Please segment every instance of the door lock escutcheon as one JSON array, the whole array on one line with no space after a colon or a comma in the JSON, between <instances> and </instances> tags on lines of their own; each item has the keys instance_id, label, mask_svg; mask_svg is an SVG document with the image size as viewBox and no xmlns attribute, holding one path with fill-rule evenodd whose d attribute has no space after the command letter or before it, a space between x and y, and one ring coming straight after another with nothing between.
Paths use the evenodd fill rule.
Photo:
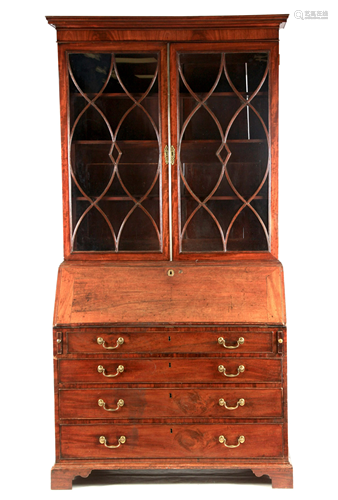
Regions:
<instances>
[{"instance_id":1,"label":"door lock escutcheon","mask_svg":"<svg viewBox=\"0 0 338 500\"><path fill-rule=\"evenodd\" d=\"M175 161L175 149L173 145L171 145L170 148L170 165L174 165ZM169 148L167 144L164 149L165 164L168 165L169 163Z\"/></svg>"}]
</instances>

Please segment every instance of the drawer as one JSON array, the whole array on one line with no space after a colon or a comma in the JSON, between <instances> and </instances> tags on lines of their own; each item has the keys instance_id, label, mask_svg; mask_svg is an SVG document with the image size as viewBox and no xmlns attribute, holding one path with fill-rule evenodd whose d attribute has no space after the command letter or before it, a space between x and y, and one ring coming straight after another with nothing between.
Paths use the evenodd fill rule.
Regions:
<instances>
[{"instance_id":1,"label":"drawer","mask_svg":"<svg viewBox=\"0 0 338 500\"><path fill-rule=\"evenodd\" d=\"M282 416L282 389L246 389L238 388L222 389L202 389L198 388L180 389L135 389L126 388L106 389L96 389L68 390L59 390L59 415L61 419L136 419L190 417L196 418L200 417L209 418L266 418L273 417L277 418Z\"/></svg>"},{"instance_id":2,"label":"drawer","mask_svg":"<svg viewBox=\"0 0 338 500\"><path fill-rule=\"evenodd\" d=\"M261 458L270 457L279 458L283 456L283 428L281 424L199 424L195 425L185 424L134 424L60 425L61 441L61 458L66 459L76 458L87 459L119 460L123 458L207 458L220 459ZM220 442L220 436L224 436L226 441ZM240 436L244 436L244 442L240 442ZM125 442L121 441L121 436L125 436ZM114 448L110 448L106 446L119 446ZM237 447L226 447L224 444Z\"/></svg>"},{"instance_id":3,"label":"drawer","mask_svg":"<svg viewBox=\"0 0 338 500\"><path fill-rule=\"evenodd\" d=\"M196 329L194 331L186 332L168 331L156 332L124 331L115 333L99 330L92 332L84 332L78 331L72 332L66 331L68 353L108 353L112 354L129 353L159 353L163 352L170 353L187 352L192 353L196 352L209 353L263 353L272 354L276 335L272 330L252 332L240 331L211 331Z\"/></svg>"},{"instance_id":4,"label":"drawer","mask_svg":"<svg viewBox=\"0 0 338 500\"><path fill-rule=\"evenodd\" d=\"M59 359L59 382L64 383L111 383L115 384L126 383L221 383L227 384L249 382L247 383L262 382L281 382L281 359L249 358L234 358L155 358L151 359L119 358L115 360L107 359Z\"/></svg>"}]
</instances>

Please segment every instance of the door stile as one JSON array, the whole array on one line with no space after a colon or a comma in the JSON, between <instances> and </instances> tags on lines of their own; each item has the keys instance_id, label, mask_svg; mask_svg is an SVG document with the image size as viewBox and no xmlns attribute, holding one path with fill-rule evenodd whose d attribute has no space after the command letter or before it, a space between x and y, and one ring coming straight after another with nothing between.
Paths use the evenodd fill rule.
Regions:
<instances>
[{"instance_id":1,"label":"door stile","mask_svg":"<svg viewBox=\"0 0 338 500\"><path fill-rule=\"evenodd\" d=\"M168 94L169 80L167 56L167 45L163 44L161 48L161 70L159 73L160 104L161 114L161 121L160 125L161 129L161 159L162 173L161 180L162 184L160 192L162 197L161 202L161 208L160 219L162 227L162 257L160 260L170 260L170 230L171 226L170 219L169 188L169 175L168 166L165 161L164 154L164 148L167 143L169 135L170 112L168 108Z\"/></svg>"},{"instance_id":2,"label":"door stile","mask_svg":"<svg viewBox=\"0 0 338 500\"><path fill-rule=\"evenodd\" d=\"M70 194L69 158L69 146L68 142L69 134L69 102L68 79L68 73L66 59L67 54L64 46L58 45L59 86L60 112L61 147L62 177L63 220L63 235L64 257L66 261L71 256L71 217Z\"/></svg>"},{"instance_id":3,"label":"door stile","mask_svg":"<svg viewBox=\"0 0 338 500\"><path fill-rule=\"evenodd\" d=\"M180 222L181 219L179 211L179 197L180 187L178 175L178 157L179 153L178 144L178 139L177 135L179 127L178 120L178 110L179 104L178 100L179 92L178 85L177 62L177 52L174 44L170 44L170 52L169 56L170 62L170 77L169 81L170 95L170 111L171 123L170 134L171 144L175 149L175 160L172 166L171 175L172 179L172 251L174 260L178 260L180 251L179 244L179 234L181 233Z\"/></svg>"},{"instance_id":4,"label":"door stile","mask_svg":"<svg viewBox=\"0 0 338 500\"><path fill-rule=\"evenodd\" d=\"M172 216L173 212L172 203L172 192L173 194L172 185L172 156L171 152L173 147L171 141L171 93L170 84L168 84L167 89L167 105L168 121L167 119L168 127L168 136L167 161L163 162L165 166L167 163L168 171L167 175L168 181L168 207L169 211L168 215L169 231L169 260L172 261L173 259L173 237ZM167 47L167 82L171 82L170 75L170 45L168 42Z\"/></svg>"},{"instance_id":5,"label":"door stile","mask_svg":"<svg viewBox=\"0 0 338 500\"><path fill-rule=\"evenodd\" d=\"M278 136L278 125L279 121L278 110L279 60L279 48L277 42L271 47L270 56L270 67L269 98L270 140L270 152L271 150L270 163L271 172L270 181L270 194L270 250L272 255L278 259L278 190L278 170L279 155Z\"/></svg>"}]
</instances>

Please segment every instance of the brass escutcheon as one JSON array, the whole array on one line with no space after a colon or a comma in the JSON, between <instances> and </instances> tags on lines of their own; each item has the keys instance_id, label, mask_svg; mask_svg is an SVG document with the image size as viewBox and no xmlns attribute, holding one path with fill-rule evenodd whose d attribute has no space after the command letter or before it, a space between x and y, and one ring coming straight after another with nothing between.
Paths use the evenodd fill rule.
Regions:
<instances>
[{"instance_id":1,"label":"brass escutcheon","mask_svg":"<svg viewBox=\"0 0 338 500\"><path fill-rule=\"evenodd\" d=\"M169 163L169 149L167 144L164 149L165 164L168 165Z\"/></svg>"},{"instance_id":2,"label":"brass escutcheon","mask_svg":"<svg viewBox=\"0 0 338 500\"><path fill-rule=\"evenodd\" d=\"M174 165L175 161L175 149L173 145L171 145L170 148L170 165ZM164 149L164 153L165 163L167 165L169 165L169 148L167 144Z\"/></svg>"},{"instance_id":3,"label":"brass escutcheon","mask_svg":"<svg viewBox=\"0 0 338 500\"><path fill-rule=\"evenodd\" d=\"M175 161L175 149L173 145L171 145L170 150L170 157L171 165L174 165Z\"/></svg>"},{"instance_id":4,"label":"brass escutcheon","mask_svg":"<svg viewBox=\"0 0 338 500\"><path fill-rule=\"evenodd\" d=\"M174 270L170 269L171 270L168 270L167 274L169 274L167 275L171 277L174 276L175 272L174 274Z\"/></svg>"}]
</instances>

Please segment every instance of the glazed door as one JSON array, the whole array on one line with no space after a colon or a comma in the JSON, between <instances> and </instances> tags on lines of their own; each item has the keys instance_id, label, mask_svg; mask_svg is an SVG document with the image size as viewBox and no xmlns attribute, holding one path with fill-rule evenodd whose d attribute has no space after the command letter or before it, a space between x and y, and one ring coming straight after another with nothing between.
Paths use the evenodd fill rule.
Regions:
<instances>
[{"instance_id":1,"label":"glazed door","mask_svg":"<svg viewBox=\"0 0 338 500\"><path fill-rule=\"evenodd\" d=\"M167 138L167 83L166 76L167 68L166 45L146 44L112 45L102 45L95 50L66 50L61 46L61 60L65 66L65 86L67 90L68 152L67 163L70 198L70 215L69 226L66 230L66 249L71 258L165 259L168 255L168 219L167 172L162 157Z\"/></svg>"},{"instance_id":2,"label":"glazed door","mask_svg":"<svg viewBox=\"0 0 338 500\"><path fill-rule=\"evenodd\" d=\"M271 207L271 187L276 181L276 174L271 175L271 164L277 171L277 155L271 156L271 132L276 135L276 88L272 82L271 71L276 72L277 55L274 47L250 46L250 52L244 45L224 44L184 44L171 46L171 108L177 110L174 117L173 142L176 149L177 166L173 170L173 237L175 258L223 258L228 254L269 253L276 249L276 206Z\"/></svg>"},{"instance_id":3,"label":"glazed door","mask_svg":"<svg viewBox=\"0 0 338 500\"><path fill-rule=\"evenodd\" d=\"M94 52L93 47L60 45L61 108L62 130L68 130L68 137L63 139L63 166L65 241L65 257L70 259L166 260L171 259L223 259L232 255L236 257L277 255L277 118L278 44L270 42L256 45L250 42L250 51L245 43L171 44L169 62L167 52L170 45L154 43L136 44L99 43Z\"/></svg>"}]
</instances>

